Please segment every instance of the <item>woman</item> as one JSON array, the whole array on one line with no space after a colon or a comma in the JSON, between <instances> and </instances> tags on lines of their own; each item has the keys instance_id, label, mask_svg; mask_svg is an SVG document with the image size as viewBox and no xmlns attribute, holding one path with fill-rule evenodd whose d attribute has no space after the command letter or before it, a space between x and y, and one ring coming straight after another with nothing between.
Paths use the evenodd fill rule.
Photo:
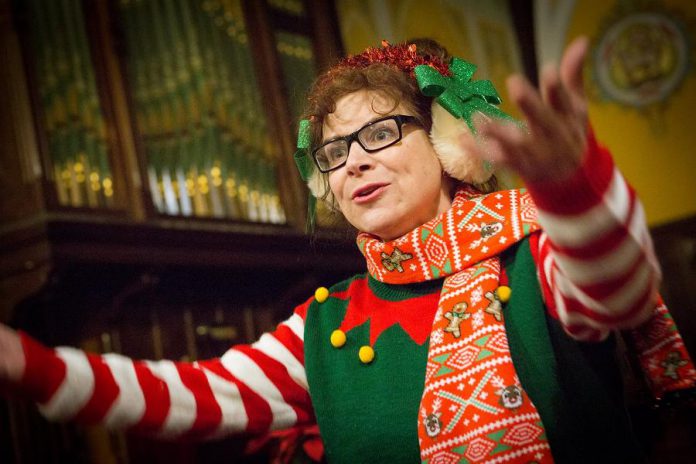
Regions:
<instances>
[{"instance_id":1,"label":"woman","mask_svg":"<svg viewBox=\"0 0 696 464\"><path fill-rule=\"evenodd\" d=\"M667 313L656 307L659 272L637 199L615 169L609 155L590 134L581 76L587 41L581 38L569 46L559 68L543 72L540 93L519 75L508 80L509 94L525 115L527 131L499 121L509 119L492 105L498 99L490 84L469 83L473 68L462 62L448 63L434 44L386 46L344 60L321 77L313 88L295 159L314 194L331 202L361 232L357 240L370 272L318 292L295 310L291 317L251 346L235 346L218 359L193 363L133 361L116 355L94 356L69 348L47 349L26 335L0 330L0 376L35 400L48 418L89 421L169 436L213 437L240 431L259 432L317 421L331 462L462 462L634 462L641 459L620 402L620 377L611 357L614 329L634 328ZM510 166L525 181L528 191L482 193L491 176L490 164ZM694 385L689 364L668 364L657 378L662 389ZM657 354L674 353L687 363L677 335Z\"/></svg>"}]
</instances>

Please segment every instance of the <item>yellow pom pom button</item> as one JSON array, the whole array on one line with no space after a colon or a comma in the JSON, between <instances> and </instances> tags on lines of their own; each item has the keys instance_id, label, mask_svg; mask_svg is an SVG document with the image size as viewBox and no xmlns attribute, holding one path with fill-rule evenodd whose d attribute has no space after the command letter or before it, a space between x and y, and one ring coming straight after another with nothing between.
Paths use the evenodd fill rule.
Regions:
<instances>
[{"instance_id":1,"label":"yellow pom pom button","mask_svg":"<svg viewBox=\"0 0 696 464\"><path fill-rule=\"evenodd\" d=\"M322 303L326 301L329 295L329 290L325 287L320 287L316 289L315 294L315 299L318 303Z\"/></svg>"},{"instance_id":2,"label":"yellow pom pom button","mask_svg":"<svg viewBox=\"0 0 696 464\"><path fill-rule=\"evenodd\" d=\"M358 354L359 358L362 363L367 364L371 363L374 359L375 355L374 351L372 347L366 345L361 347Z\"/></svg>"},{"instance_id":3,"label":"yellow pom pom button","mask_svg":"<svg viewBox=\"0 0 696 464\"><path fill-rule=\"evenodd\" d=\"M507 303L509 301L511 294L511 288L507 286L501 286L496 289L496 295L499 301L503 303Z\"/></svg>"},{"instance_id":4,"label":"yellow pom pom button","mask_svg":"<svg viewBox=\"0 0 696 464\"><path fill-rule=\"evenodd\" d=\"M346 335L342 330L338 329L332 332L330 338L331 345L336 348L340 348L345 345L346 341Z\"/></svg>"}]
</instances>

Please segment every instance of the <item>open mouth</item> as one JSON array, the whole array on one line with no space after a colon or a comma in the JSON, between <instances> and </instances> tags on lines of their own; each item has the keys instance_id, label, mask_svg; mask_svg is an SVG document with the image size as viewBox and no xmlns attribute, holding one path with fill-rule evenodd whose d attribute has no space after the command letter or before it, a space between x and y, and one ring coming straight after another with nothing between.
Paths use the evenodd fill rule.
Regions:
<instances>
[{"instance_id":1,"label":"open mouth","mask_svg":"<svg viewBox=\"0 0 696 464\"><path fill-rule=\"evenodd\" d=\"M365 189L363 189L356 193L355 197L364 197L369 195L380 187L381 186L376 185Z\"/></svg>"},{"instance_id":2,"label":"open mouth","mask_svg":"<svg viewBox=\"0 0 696 464\"><path fill-rule=\"evenodd\" d=\"M389 184L378 183L370 184L360 188L353 193L353 200L359 203L369 201L378 197L384 190Z\"/></svg>"}]
</instances>

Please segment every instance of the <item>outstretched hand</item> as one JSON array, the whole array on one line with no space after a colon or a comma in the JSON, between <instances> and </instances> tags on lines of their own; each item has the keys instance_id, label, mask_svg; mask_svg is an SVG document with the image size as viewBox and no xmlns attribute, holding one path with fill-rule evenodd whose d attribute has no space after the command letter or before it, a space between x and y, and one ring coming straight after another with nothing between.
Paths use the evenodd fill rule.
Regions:
<instances>
[{"instance_id":1,"label":"outstretched hand","mask_svg":"<svg viewBox=\"0 0 696 464\"><path fill-rule=\"evenodd\" d=\"M527 131L509 123L480 119L476 121L478 133L483 141L484 157L496 164L506 166L517 172L525 182L551 181L560 182L570 177L580 167L585 149L588 124L587 102L583 86L583 65L588 49L588 40L584 37L578 37L565 50L560 66L546 66L542 72L539 91L522 75L512 75L506 81L509 97L519 107L525 118Z\"/></svg>"},{"instance_id":2,"label":"outstretched hand","mask_svg":"<svg viewBox=\"0 0 696 464\"><path fill-rule=\"evenodd\" d=\"M11 387L20 381L24 371L25 363L25 359L19 335L15 331L1 323L0 324L0 393L7 387Z\"/></svg>"}]
</instances>

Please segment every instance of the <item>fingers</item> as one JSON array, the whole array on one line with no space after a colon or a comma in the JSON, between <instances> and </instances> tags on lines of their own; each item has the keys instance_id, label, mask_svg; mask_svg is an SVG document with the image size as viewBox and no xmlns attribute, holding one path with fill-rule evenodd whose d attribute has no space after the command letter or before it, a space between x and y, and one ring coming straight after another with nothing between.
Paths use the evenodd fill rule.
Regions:
<instances>
[{"instance_id":1,"label":"fingers","mask_svg":"<svg viewBox=\"0 0 696 464\"><path fill-rule=\"evenodd\" d=\"M584 63L589 47L589 40L585 36L580 36L574 40L567 48L561 60L560 71L561 80L571 93L580 98L584 98L583 67Z\"/></svg>"},{"instance_id":2,"label":"fingers","mask_svg":"<svg viewBox=\"0 0 696 464\"><path fill-rule=\"evenodd\" d=\"M520 75L512 75L506 81L508 92L511 99L520 109L524 113L527 124L531 132L541 135L547 135L553 131L554 121L555 118L552 111L543 101L537 90L531 85L527 79Z\"/></svg>"},{"instance_id":3,"label":"fingers","mask_svg":"<svg viewBox=\"0 0 696 464\"><path fill-rule=\"evenodd\" d=\"M507 166L517 171L523 170L524 166L528 161L532 155L527 151L527 135L517 126L499 121L486 121L479 119L476 123L477 131L479 135L480 151L483 157L496 165L502 165Z\"/></svg>"},{"instance_id":4,"label":"fingers","mask_svg":"<svg viewBox=\"0 0 696 464\"><path fill-rule=\"evenodd\" d=\"M557 69L553 66L546 66L542 72L540 86L543 100L558 114L566 116L572 116L574 108L570 96L561 80Z\"/></svg>"},{"instance_id":5,"label":"fingers","mask_svg":"<svg viewBox=\"0 0 696 464\"><path fill-rule=\"evenodd\" d=\"M587 115L587 102L584 94L582 73L584 60L588 49L588 42L586 37L574 40L564 54L560 68L546 67L542 73L538 90L531 85L527 79L519 75L510 76L506 82L509 97L524 115L529 132L524 131L513 125L496 122L474 121L480 136L481 148L477 151L496 164L508 166L518 173L525 182L532 182L553 179L564 179L577 170L580 164L586 141Z\"/></svg>"},{"instance_id":6,"label":"fingers","mask_svg":"<svg viewBox=\"0 0 696 464\"><path fill-rule=\"evenodd\" d=\"M0 386L16 383L20 381L25 367L25 358L20 338L17 332L6 326L0 323Z\"/></svg>"},{"instance_id":7,"label":"fingers","mask_svg":"<svg viewBox=\"0 0 696 464\"><path fill-rule=\"evenodd\" d=\"M483 156L496 165L502 165L511 168L526 182L534 182L552 179L564 179L577 170L579 165L582 151L581 142L572 139L572 135L567 132L550 138L538 137L527 133L515 125L494 121L477 128L483 147Z\"/></svg>"}]
</instances>

